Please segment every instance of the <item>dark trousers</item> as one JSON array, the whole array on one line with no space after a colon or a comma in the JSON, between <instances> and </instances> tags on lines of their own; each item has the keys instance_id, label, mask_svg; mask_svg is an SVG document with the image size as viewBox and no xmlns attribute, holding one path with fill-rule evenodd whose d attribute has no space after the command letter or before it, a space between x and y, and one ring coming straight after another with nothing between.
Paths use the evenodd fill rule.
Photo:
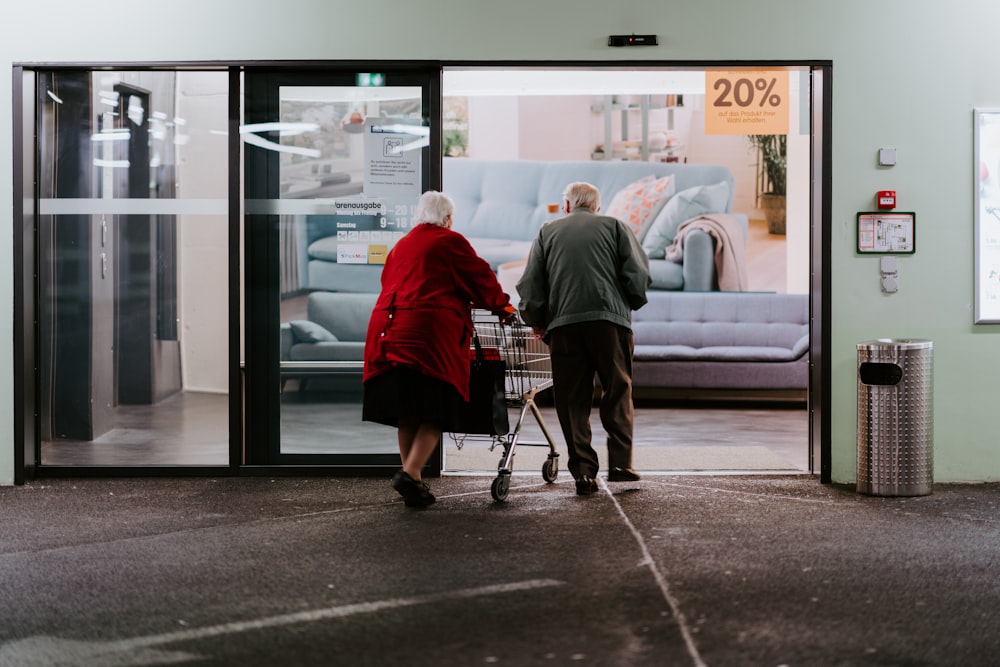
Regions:
<instances>
[{"instance_id":1,"label":"dark trousers","mask_svg":"<svg viewBox=\"0 0 1000 667\"><path fill-rule=\"evenodd\" d=\"M630 468L632 464L632 447L634 410L632 398L632 363L635 338L630 330L606 321L591 321L558 327L549 332L549 339L555 408L568 449L567 467L576 480L585 475L595 477L599 467L598 456L592 445L590 417L594 394L595 373L602 388L599 411L602 425L607 434L608 462L610 467Z\"/></svg>"}]
</instances>

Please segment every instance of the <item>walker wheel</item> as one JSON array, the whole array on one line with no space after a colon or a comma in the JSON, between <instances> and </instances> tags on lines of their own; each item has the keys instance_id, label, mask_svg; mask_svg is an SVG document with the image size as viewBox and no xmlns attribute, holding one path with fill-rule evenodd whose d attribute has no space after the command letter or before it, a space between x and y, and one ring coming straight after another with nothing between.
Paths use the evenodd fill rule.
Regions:
<instances>
[{"instance_id":1,"label":"walker wheel","mask_svg":"<svg viewBox=\"0 0 1000 667\"><path fill-rule=\"evenodd\" d=\"M502 502L506 500L509 494L510 476L509 474L501 474L494 479L491 488L491 493L494 500L498 502Z\"/></svg>"},{"instance_id":2,"label":"walker wheel","mask_svg":"<svg viewBox=\"0 0 1000 667\"><path fill-rule=\"evenodd\" d=\"M553 483L556 481L558 474L558 460L555 458L549 458L542 464L542 478L548 483Z\"/></svg>"}]
</instances>

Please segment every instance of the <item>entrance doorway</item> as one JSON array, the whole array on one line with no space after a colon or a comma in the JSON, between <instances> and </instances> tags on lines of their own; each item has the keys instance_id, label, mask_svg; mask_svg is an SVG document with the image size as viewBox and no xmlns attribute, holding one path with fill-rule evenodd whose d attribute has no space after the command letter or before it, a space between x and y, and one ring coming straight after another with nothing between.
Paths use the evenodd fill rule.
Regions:
<instances>
[{"instance_id":1,"label":"entrance doorway","mask_svg":"<svg viewBox=\"0 0 1000 667\"><path fill-rule=\"evenodd\" d=\"M358 360L283 358L290 323L310 320L310 297L315 294L372 293L371 274L379 251L369 232L382 232L406 217L406 198L383 197L371 229L337 228L338 204L364 199L368 173L362 176L361 192L333 191L347 183L333 163L350 159L356 111L364 126L408 116L418 122L391 123L396 139L421 142L416 191L448 187L440 172L440 162L477 150L477 118L515 117L528 138L494 131L490 151L518 149L517 159L567 159L542 153L546 137L563 153L569 146L546 125L579 90L556 103L537 94L457 94L440 88L440 69L388 63L378 75L331 64L324 69L254 64L202 69L188 67L120 70L100 65L21 71L20 86L39 112L22 116L25 159L18 183L38 183L32 211L20 210L19 250L27 257L38 256L37 289L18 290L16 352L27 360L17 383L26 390L18 406L18 475L34 468L56 474L135 474L160 468L234 470L247 466L374 469L397 465L392 439L348 428L360 411ZM772 247L784 248L784 259L811 257L808 271L786 265L783 289L800 290L799 277L806 276L813 331L809 387L804 404L807 426L803 438L810 470L822 472L824 434L823 387L823 246L828 243L828 110L823 102L830 66L787 66L807 98L796 130L804 143L787 147L802 167L789 171L789 190L804 185L803 211L808 223L803 231L790 223L782 239L766 231ZM583 108L589 129L581 160L607 159L624 142L627 158L719 161L706 136L679 137L684 115L698 110L695 92L664 94L661 109L643 108L642 93L624 91L610 103L604 90ZM325 257L337 259L367 231L365 263L325 260L313 234L332 222L335 234ZM650 69L671 72L670 66L582 68L567 64L560 69L585 73ZM780 291L781 275L754 274L757 290ZM321 285L351 269L346 289ZM796 232L806 236L805 252L788 252ZM615 108L627 94L639 96L638 107ZM771 270L780 262L762 260Z\"/></svg>"},{"instance_id":2,"label":"entrance doorway","mask_svg":"<svg viewBox=\"0 0 1000 667\"><path fill-rule=\"evenodd\" d=\"M464 195L469 186L461 162L475 163L477 175L502 162L508 182L516 179L518 160L529 165L567 163L565 180L575 173L584 181L594 165L616 162L721 166L732 174L736 188L731 209L743 220L745 238L740 240L749 281L740 289L800 297L804 311L812 300L810 254L815 204L823 197L813 190L819 156L814 148L822 133L812 111L819 112L822 71L809 66L734 69L724 66L681 68L655 66L626 68L464 67L446 68L443 75L444 190L475 211L458 213L472 218L468 227L482 236L487 203ZM817 471L820 457L813 454L807 351L803 353L800 377L790 385L767 382L735 390L723 383L712 389L636 385L637 405L636 442L647 456L646 469L677 471L740 470ZM457 438L462 447L445 445L445 472L494 471L500 456L488 451L489 439ZM722 105L755 113L780 107L788 119L780 135L762 135L756 124L735 131L709 122ZM497 259L502 282L512 295L523 256ZM780 224L768 220L762 196L779 185L784 204ZM522 205L523 193L496 178L480 197L507 198ZM531 450L522 449L523 468L534 473L545 460L544 451L531 463ZM770 179L764 165L771 156L780 160L781 172ZM779 155L764 154L762 137L781 151ZM556 203L559 191L543 180L538 189L549 187ZM553 413L549 425L558 431Z\"/></svg>"}]
</instances>

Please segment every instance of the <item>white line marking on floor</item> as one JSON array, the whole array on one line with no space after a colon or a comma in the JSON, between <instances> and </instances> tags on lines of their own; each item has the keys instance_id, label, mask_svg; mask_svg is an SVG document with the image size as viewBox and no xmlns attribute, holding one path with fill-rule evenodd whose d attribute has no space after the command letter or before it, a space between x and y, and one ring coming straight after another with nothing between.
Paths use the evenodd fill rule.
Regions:
<instances>
[{"instance_id":1,"label":"white line marking on floor","mask_svg":"<svg viewBox=\"0 0 1000 667\"><path fill-rule=\"evenodd\" d=\"M788 500L805 503L828 504L839 504L839 499L835 498L805 498L797 497L781 493L764 493L756 491L748 491L740 489L731 489L700 485L675 483L656 481L659 485L685 489L706 491L736 495L741 495L778 500Z\"/></svg>"},{"instance_id":2,"label":"white line marking on floor","mask_svg":"<svg viewBox=\"0 0 1000 667\"><path fill-rule=\"evenodd\" d=\"M643 557L643 564L648 566L664 597L669 606L680 631L693 662L696 667L706 667L693 640L691 632L684 615L680 609L680 605L671 592L665 577L656 564L641 534L628 517L616 498L611 491L603 477L598 477L599 483L606 494L610 497L618 512L638 543Z\"/></svg>"},{"instance_id":3,"label":"white line marking on floor","mask_svg":"<svg viewBox=\"0 0 1000 667\"><path fill-rule=\"evenodd\" d=\"M563 581L551 579L530 580L408 597L354 604L192 629L107 642L86 642L43 636L38 636L10 642L0 647L0 664L13 667L48 667L83 664L120 665L148 665L189 660L195 658L188 653L152 650L152 647L185 641L194 641L225 635L295 624L306 623L433 603L532 590L564 585Z\"/></svg>"}]
</instances>

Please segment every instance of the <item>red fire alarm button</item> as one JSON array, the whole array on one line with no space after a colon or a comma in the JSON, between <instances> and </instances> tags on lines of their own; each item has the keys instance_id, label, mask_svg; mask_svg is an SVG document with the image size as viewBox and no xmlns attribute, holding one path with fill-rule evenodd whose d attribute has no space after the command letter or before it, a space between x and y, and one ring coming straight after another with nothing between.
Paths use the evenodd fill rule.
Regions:
<instances>
[{"instance_id":1,"label":"red fire alarm button","mask_svg":"<svg viewBox=\"0 0 1000 667\"><path fill-rule=\"evenodd\" d=\"M879 209L892 209L896 207L896 191L892 190L877 191L877 204Z\"/></svg>"}]
</instances>

